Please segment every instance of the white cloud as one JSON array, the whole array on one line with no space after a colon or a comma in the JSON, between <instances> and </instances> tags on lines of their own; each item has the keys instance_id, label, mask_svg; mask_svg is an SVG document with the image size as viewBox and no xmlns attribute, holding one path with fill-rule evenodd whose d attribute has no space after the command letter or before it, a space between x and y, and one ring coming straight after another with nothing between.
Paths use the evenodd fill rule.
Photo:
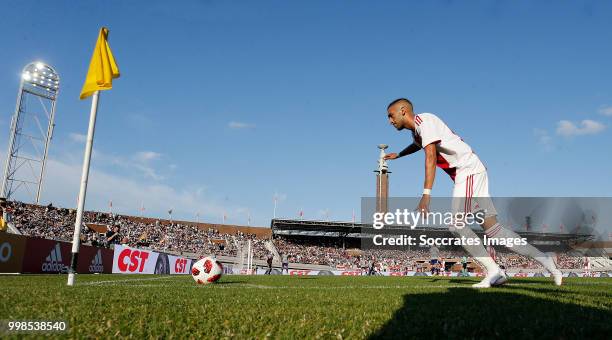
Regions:
<instances>
[{"instance_id":1,"label":"white cloud","mask_svg":"<svg viewBox=\"0 0 612 340\"><path fill-rule=\"evenodd\" d=\"M550 136L547 130L535 128L533 132L537 139L541 147L546 151L550 151L554 150L553 138Z\"/></svg>"},{"instance_id":2,"label":"white cloud","mask_svg":"<svg viewBox=\"0 0 612 340\"><path fill-rule=\"evenodd\" d=\"M612 116L612 106L604 106L599 109L599 113L606 116Z\"/></svg>"},{"instance_id":3,"label":"white cloud","mask_svg":"<svg viewBox=\"0 0 612 340\"><path fill-rule=\"evenodd\" d=\"M206 190L206 187L200 187L196 189L196 194L197 196L201 196Z\"/></svg>"},{"instance_id":4,"label":"white cloud","mask_svg":"<svg viewBox=\"0 0 612 340\"><path fill-rule=\"evenodd\" d=\"M146 162L157 160L161 159L162 154L152 151L141 151L143 152L138 152L135 157L137 161Z\"/></svg>"},{"instance_id":5,"label":"white cloud","mask_svg":"<svg viewBox=\"0 0 612 340\"><path fill-rule=\"evenodd\" d=\"M325 210L320 210L318 211L318 215L324 220L330 219L332 218L331 213L332 212L328 209L323 209Z\"/></svg>"},{"instance_id":6,"label":"white cloud","mask_svg":"<svg viewBox=\"0 0 612 340\"><path fill-rule=\"evenodd\" d=\"M80 143L85 143L87 139L87 136L82 134L76 133L70 133L69 136L70 139L75 142Z\"/></svg>"},{"instance_id":7,"label":"white cloud","mask_svg":"<svg viewBox=\"0 0 612 340\"><path fill-rule=\"evenodd\" d=\"M275 192L273 196L273 200L275 199L277 203L283 202L286 201L287 197L287 194Z\"/></svg>"},{"instance_id":8,"label":"white cloud","mask_svg":"<svg viewBox=\"0 0 612 340\"><path fill-rule=\"evenodd\" d=\"M153 168L152 167L140 164L132 164L131 166L139 170L143 173L144 177L152 179L156 181L161 181L165 179L166 178L162 175L158 174L158 172Z\"/></svg>"},{"instance_id":9,"label":"white cloud","mask_svg":"<svg viewBox=\"0 0 612 340\"><path fill-rule=\"evenodd\" d=\"M255 128L255 126L256 125L247 123L241 122L231 121L230 123L229 121L228 127L232 129L244 129Z\"/></svg>"},{"instance_id":10,"label":"white cloud","mask_svg":"<svg viewBox=\"0 0 612 340\"><path fill-rule=\"evenodd\" d=\"M165 179L164 175L159 174L157 169L151 164L152 161L160 159L163 155L152 151L147 151L139 152L130 157L126 157L103 153L96 149L93 149L93 158L95 163L99 162L103 164L111 165L116 169L121 169L129 171L132 174L140 174L145 178L152 179L156 181L160 181Z\"/></svg>"},{"instance_id":11,"label":"white cloud","mask_svg":"<svg viewBox=\"0 0 612 340\"><path fill-rule=\"evenodd\" d=\"M153 127L153 121L149 116L149 115L141 113L130 113L125 116L127 121L131 125L136 128L145 130L149 129Z\"/></svg>"},{"instance_id":12,"label":"white cloud","mask_svg":"<svg viewBox=\"0 0 612 340\"><path fill-rule=\"evenodd\" d=\"M200 221L219 221L225 211L235 212L245 210L241 207L224 207L213 199L204 199L202 186L194 189L182 189L140 179L133 179L125 176L112 174L93 168L90 173L87 192L86 210L108 211L108 200L113 200L113 210L120 214L139 215L140 204L144 204L146 216L166 218L168 209L172 206L174 211L173 216L179 220L183 215L186 220L191 220L196 212L200 212ZM43 193L43 202L52 202L57 206L75 208L80 183L81 169L81 164L73 164L61 161L50 159L48 163L46 178L54 180L45 181Z\"/></svg>"},{"instance_id":13,"label":"white cloud","mask_svg":"<svg viewBox=\"0 0 612 340\"><path fill-rule=\"evenodd\" d=\"M135 158L135 162L128 162L124 164L130 167L134 168L142 172L145 177L152 179L156 181L160 181L165 179L165 177L159 174L149 163L161 159L162 154L152 151L143 151L137 153L134 158Z\"/></svg>"},{"instance_id":14,"label":"white cloud","mask_svg":"<svg viewBox=\"0 0 612 340\"><path fill-rule=\"evenodd\" d=\"M557 134L566 137L586 135L592 135L597 134L603 131L606 127L605 125L596 121L590 120L583 120L578 127L574 122L566 120L562 120L557 123L557 128L556 130Z\"/></svg>"},{"instance_id":15,"label":"white cloud","mask_svg":"<svg viewBox=\"0 0 612 340\"><path fill-rule=\"evenodd\" d=\"M145 208L144 215L150 217L167 218L167 212L171 205L174 209L173 215L174 219L194 220L195 212L199 213L199 220L212 223L221 223L224 212L229 216L236 216L252 209L243 207L238 204L229 204L221 199L217 199L206 193L206 186L202 184L183 188L176 188L169 185L146 179L157 175L153 172L150 176L135 178L128 173L136 167L133 161L127 165L125 158L97 153L99 158L95 163L124 164L117 169L125 171L120 174L110 173L93 165L90 171L86 199L86 209L96 211L108 211L108 201L112 200L114 213L137 216L141 213L139 209L142 203ZM41 199L41 204L47 204L51 202L57 207L75 208L80 184L82 165L80 157L72 158L63 159L49 158L47 164ZM33 196L22 189L16 193L15 199L32 203ZM246 219L237 219L229 222L246 223ZM0 169L3 165L5 159L0 159ZM1 155L5 150L0 150Z\"/></svg>"}]
</instances>

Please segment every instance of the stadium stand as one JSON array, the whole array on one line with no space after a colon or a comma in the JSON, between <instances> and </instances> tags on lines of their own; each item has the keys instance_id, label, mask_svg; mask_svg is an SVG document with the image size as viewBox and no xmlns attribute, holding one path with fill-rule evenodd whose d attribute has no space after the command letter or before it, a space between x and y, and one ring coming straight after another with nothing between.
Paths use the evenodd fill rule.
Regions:
<instances>
[{"instance_id":1,"label":"stadium stand","mask_svg":"<svg viewBox=\"0 0 612 340\"><path fill-rule=\"evenodd\" d=\"M413 247L408 250L361 249L359 256L350 255L345 249L361 248L361 240L378 233L371 225L348 222L310 221L276 219L271 222L272 233L279 251L286 251L295 256L298 261L329 265L336 268L359 268L361 259L379 262L382 268L407 268L417 271L429 269L429 259L428 248ZM521 236L526 237L528 241L544 251L557 254L556 259L561 269L577 270L583 268L586 253L589 259L596 257L607 261L600 268L612 268L612 265L600 248L576 249L575 244L583 244L595 236L584 234L560 234L533 232L518 232ZM496 247L495 260L507 269L518 271L539 271L543 270L539 264L529 258L509 252L505 247ZM445 247L440 253L440 258L445 261L446 270L458 270L462 255L466 255L461 247ZM430 227L428 228L417 228L410 232L417 238L422 234L444 237L451 236L447 229ZM470 269L476 271L480 269L470 260ZM477 232L481 237L483 232Z\"/></svg>"},{"instance_id":2,"label":"stadium stand","mask_svg":"<svg viewBox=\"0 0 612 340\"><path fill-rule=\"evenodd\" d=\"M374 261L378 271L429 271L430 249L415 247L408 250L360 249L359 234L368 230L366 225L356 225L352 223L291 220L272 220L271 228L259 228L156 219L89 211L84 214L84 222L81 232L81 239L84 244L109 246L106 233L116 227L120 227L117 243L160 251L181 254L191 254L195 256L214 255L228 260L237 257L241 248L250 239L256 265L262 265L268 253L273 253L275 266L280 266L280 254L288 254L290 263L309 266L309 268L324 268L342 270L366 270ZM50 204L46 206L33 205L16 202L6 202L4 216L15 231L27 235L59 240L71 241L75 214L75 210L55 207ZM583 269L586 261L585 254L569 246L574 243L584 244L584 236L574 237L566 235L546 236L548 250L557 253L557 261L561 269ZM541 270L540 265L531 259L496 248L496 261L507 269L522 270ZM461 258L466 255L461 248L441 248L439 256L445 263L445 270L459 271L461 267ZM603 256L590 256L589 261L593 270L612 268L611 260ZM469 270L480 271L479 267L470 259ZM540 235L526 235L535 241L544 240Z\"/></svg>"},{"instance_id":3,"label":"stadium stand","mask_svg":"<svg viewBox=\"0 0 612 340\"><path fill-rule=\"evenodd\" d=\"M172 252L232 256L236 255L236 241L252 239L255 257L264 258L268 251L264 246L265 233L255 230L260 236L255 233L246 233L258 228L241 228L234 226L193 223L178 221L171 223L167 220L147 219L131 216L115 215L108 213L87 211L84 215L84 224L81 230L81 241L85 244L109 246L106 241L105 233L113 227L118 225L120 236L117 242L135 247L145 247L155 250ZM46 206L32 205L16 202L7 202L7 210L11 221L21 233L26 235L66 241L71 241L74 229L75 211L71 209L59 208L50 205ZM219 229L227 230L223 234Z\"/></svg>"}]
</instances>

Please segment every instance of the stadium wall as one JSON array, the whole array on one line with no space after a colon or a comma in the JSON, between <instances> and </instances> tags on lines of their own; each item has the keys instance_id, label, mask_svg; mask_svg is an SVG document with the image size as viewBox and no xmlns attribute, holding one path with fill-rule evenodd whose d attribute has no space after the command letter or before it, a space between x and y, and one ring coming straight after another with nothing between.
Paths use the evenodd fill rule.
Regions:
<instances>
[{"instance_id":1,"label":"stadium wall","mask_svg":"<svg viewBox=\"0 0 612 340\"><path fill-rule=\"evenodd\" d=\"M49 273L49 274L66 272L69 267L71 259L71 243L46 239L6 233L0 233L0 273L31 273L40 274ZM85 245L81 245L77 265L77 273L111 273L112 269L113 251L109 249L89 246Z\"/></svg>"},{"instance_id":2,"label":"stadium wall","mask_svg":"<svg viewBox=\"0 0 612 340\"><path fill-rule=\"evenodd\" d=\"M81 245L79 249L79 255L77 265L77 273L111 273L142 274L189 274L194 260L179 256L146 250L127 247L119 245L112 249ZM6 233L0 233L0 273L54 274L67 272L71 259L71 243L67 242L46 239Z\"/></svg>"},{"instance_id":3,"label":"stadium wall","mask_svg":"<svg viewBox=\"0 0 612 340\"><path fill-rule=\"evenodd\" d=\"M149 274L189 274L196 259L149 250L117 245L112 250L110 249L81 245L77 267L77 273ZM17 273L54 274L67 272L71 257L71 244L67 242L4 233L0 233L0 273ZM272 275L311 276L362 276L365 272L358 270L337 270L303 269L292 268L284 273L276 266L272 271ZM266 272L265 267L260 264L258 268L249 273L245 270L233 270L233 259L219 258L224 264L224 274L250 274L261 275ZM564 271L564 277L612 277L612 272L603 271L586 273L578 270ZM392 271L377 274L383 276L431 276L430 272L398 271ZM507 272L510 277L545 277L548 273L534 272ZM444 272L441 276L460 276L459 272ZM468 276L482 276L482 273L469 273Z\"/></svg>"}]
</instances>

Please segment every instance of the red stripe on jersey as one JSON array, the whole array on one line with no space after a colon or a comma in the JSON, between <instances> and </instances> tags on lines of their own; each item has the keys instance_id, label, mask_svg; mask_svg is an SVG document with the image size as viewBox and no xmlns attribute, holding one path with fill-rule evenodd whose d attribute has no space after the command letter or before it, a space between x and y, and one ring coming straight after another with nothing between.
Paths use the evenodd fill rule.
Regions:
<instances>
[{"instance_id":1,"label":"red stripe on jersey","mask_svg":"<svg viewBox=\"0 0 612 340\"><path fill-rule=\"evenodd\" d=\"M494 237L501 231L502 228L501 225L497 225L499 226L493 231L493 233L489 236Z\"/></svg>"},{"instance_id":2,"label":"red stripe on jersey","mask_svg":"<svg viewBox=\"0 0 612 340\"><path fill-rule=\"evenodd\" d=\"M466 181L466 188L464 202L464 212L467 212L467 204L468 196L469 180L469 176L468 179Z\"/></svg>"},{"instance_id":3,"label":"red stripe on jersey","mask_svg":"<svg viewBox=\"0 0 612 340\"><path fill-rule=\"evenodd\" d=\"M473 190L473 175L471 175L470 178L470 194L469 205L469 209L470 213L472 211L472 207L471 202L472 204Z\"/></svg>"},{"instance_id":4,"label":"red stripe on jersey","mask_svg":"<svg viewBox=\"0 0 612 340\"><path fill-rule=\"evenodd\" d=\"M454 183L455 180L456 174L456 168L454 167L450 167L450 165L446 159L439 153L435 154L437 155L436 165L443 170L450 176Z\"/></svg>"},{"instance_id":5,"label":"red stripe on jersey","mask_svg":"<svg viewBox=\"0 0 612 340\"><path fill-rule=\"evenodd\" d=\"M422 122L422 120L419 116L415 116L415 121L418 127Z\"/></svg>"},{"instance_id":6,"label":"red stripe on jersey","mask_svg":"<svg viewBox=\"0 0 612 340\"><path fill-rule=\"evenodd\" d=\"M470 178L470 195L468 208L471 213L472 210L472 206L473 188L473 175L471 175Z\"/></svg>"},{"instance_id":7,"label":"red stripe on jersey","mask_svg":"<svg viewBox=\"0 0 612 340\"><path fill-rule=\"evenodd\" d=\"M467 192L466 197L465 211L466 213L470 211L470 207L471 185L471 178L472 177L468 176L466 182L466 188Z\"/></svg>"},{"instance_id":8,"label":"red stripe on jersey","mask_svg":"<svg viewBox=\"0 0 612 340\"><path fill-rule=\"evenodd\" d=\"M471 202L472 204L473 190L473 175L470 175L469 178L469 187L470 185L469 191L468 208L468 212L470 212L472 211L472 207Z\"/></svg>"},{"instance_id":9,"label":"red stripe on jersey","mask_svg":"<svg viewBox=\"0 0 612 340\"><path fill-rule=\"evenodd\" d=\"M486 232L487 235L492 238L493 237L500 231L501 227L501 226L499 223L497 224Z\"/></svg>"}]
</instances>

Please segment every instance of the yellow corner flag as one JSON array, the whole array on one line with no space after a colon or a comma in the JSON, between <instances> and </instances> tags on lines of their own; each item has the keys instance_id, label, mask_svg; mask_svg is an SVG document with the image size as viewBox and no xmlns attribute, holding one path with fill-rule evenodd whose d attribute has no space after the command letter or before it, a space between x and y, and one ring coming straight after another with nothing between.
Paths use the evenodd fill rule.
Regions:
<instances>
[{"instance_id":1,"label":"yellow corner flag","mask_svg":"<svg viewBox=\"0 0 612 340\"><path fill-rule=\"evenodd\" d=\"M109 31L107 28L103 27L100 31L99 36L94 49L86 79L80 95L80 99L84 99L90 96L96 91L103 90L107 90L112 88L112 79L120 76L119 70L107 40Z\"/></svg>"}]
</instances>

